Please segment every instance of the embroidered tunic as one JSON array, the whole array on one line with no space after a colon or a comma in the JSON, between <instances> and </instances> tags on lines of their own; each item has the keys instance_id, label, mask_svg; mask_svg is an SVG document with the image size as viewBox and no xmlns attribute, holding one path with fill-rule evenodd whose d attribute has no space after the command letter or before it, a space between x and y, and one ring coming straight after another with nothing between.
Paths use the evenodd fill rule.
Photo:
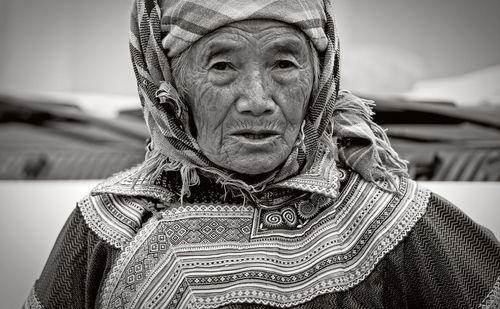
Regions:
<instances>
[{"instance_id":1,"label":"embroidered tunic","mask_svg":"<svg viewBox=\"0 0 500 309\"><path fill-rule=\"evenodd\" d=\"M500 246L492 235L472 221L454 206L408 179L399 180L399 194L391 193L365 181L356 172L340 170L338 198L305 190L281 189L261 197L256 205L237 197L225 197L216 185L204 180L182 204L169 202L178 182L173 175L165 175L158 182L157 190L141 191L140 185L132 190L126 181L131 172L122 174L102 184L80 202L63 229L44 269L25 304L26 308L330 308L470 308L475 307L498 308L500 301ZM100 194L100 190L110 191L110 186L121 192Z\"/></svg>"},{"instance_id":2,"label":"embroidered tunic","mask_svg":"<svg viewBox=\"0 0 500 309\"><path fill-rule=\"evenodd\" d=\"M62 230L45 267L26 302L26 308L365 308L498 308L500 304L500 247L495 238L446 201L406 178L406 165L392 148L384 130L371 119L371 103L339 90L339 47L331 0L217 1L182 0L176 1L136 0L131 13L130 49L144 115L151 137L145 161L142 165L107 180L82 199ZM234 171L222 170L209 160L189 129L189 109L175 88L170 61L204 35L232 22L249 19L268 19L280 21L298 28L306 34L318 54L321 69L296 142L286 160L261 184L255 187L231 176ZM337 162L351 169L336 169ZM228 184L224 188L215 179Z\"/></svg>"}]
</instances>

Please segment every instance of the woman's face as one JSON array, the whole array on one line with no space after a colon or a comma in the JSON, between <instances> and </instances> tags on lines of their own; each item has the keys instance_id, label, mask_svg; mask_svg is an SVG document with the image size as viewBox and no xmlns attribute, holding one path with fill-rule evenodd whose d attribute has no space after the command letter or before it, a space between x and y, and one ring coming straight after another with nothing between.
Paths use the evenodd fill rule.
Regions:
<instances>
[{"instance_id":1,"label":"woman's face","mask_svg":"<svg viewBox=\"0 0 500 309\"><path fill-rule=\"evenodd\" d=\"M215 164L238 173L255 175L271 171L285 161L295 144L312 90L313 82L312 50L304 34L291 26L281 22L266 20L240 21L218 29L196 42L187 53L183 83L186 88L186 95L194 121L196 138L204 154Z\"/></svg>"}]
</instances>

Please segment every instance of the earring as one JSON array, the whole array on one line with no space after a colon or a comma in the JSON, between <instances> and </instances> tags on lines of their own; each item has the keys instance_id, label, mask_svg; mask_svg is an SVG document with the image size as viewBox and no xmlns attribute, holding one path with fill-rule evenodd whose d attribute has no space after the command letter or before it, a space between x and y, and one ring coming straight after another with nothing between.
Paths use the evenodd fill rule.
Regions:
<instances>
[{"instance_id":1,"label":"earring","mask_svg":"<svg viewBox=\"0 0 500 309\"><path fill-rule=\"evenodd\" d=\"M305 151L305 145L304 141L305 137L304 130L305 124L305 120L303 120L301 126L297 139L294 145L294 147L296 147Z\"/></svg>"}]
</instances>

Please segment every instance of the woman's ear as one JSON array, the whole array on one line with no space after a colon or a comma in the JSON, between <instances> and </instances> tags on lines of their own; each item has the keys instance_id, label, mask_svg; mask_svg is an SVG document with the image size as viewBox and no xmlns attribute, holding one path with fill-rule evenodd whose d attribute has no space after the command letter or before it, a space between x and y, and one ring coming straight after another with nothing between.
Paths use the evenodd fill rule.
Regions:
<instances>
[{"instance_id":1,"label":"woman's ear","mask_svg":"<svg viewBox=\"0 0 500 309\"><path fill-rule=\"evenodd\" d=\"M311 93L309 100L309 102L306 107L306 112L308 107L309 106L315 101L316 97L318 94L321 75L321 64L318 52L315 48L314 44L310 40L309 42L309 51L310 51L313 76L313 81Z\"/></svg>"},{"instance_id":2,"label":"woman's ear","mask_svg":"<svg viewBox=\"0 0 500 309\"><path fill-rule=\"evenodd\" d=\"M197 129L194 121L194 117L192 117L191 112L190 106L188 102L186 102L188 108L187 115L187 121L189 133L190 133L192 137L196 139L197 137Z\"/></svg>"},{"instance_id":3,"label":"woman's ear","mask_svg":"<svg viewBox=\"0 0 500 309\"><path fill-rule=\"evenodd\" d=\"M191 113L190 102L188 95L186 77L187 79L187 73L189 62L188 60L191 49L190 47L179 55L175 57L173 57L170 61L172 65L172 80L182 102L186 106L186 111L183 115L183 125L185 129L193 138L197 139L197 131L194 120Z\"/></svg>"}]
</instances>

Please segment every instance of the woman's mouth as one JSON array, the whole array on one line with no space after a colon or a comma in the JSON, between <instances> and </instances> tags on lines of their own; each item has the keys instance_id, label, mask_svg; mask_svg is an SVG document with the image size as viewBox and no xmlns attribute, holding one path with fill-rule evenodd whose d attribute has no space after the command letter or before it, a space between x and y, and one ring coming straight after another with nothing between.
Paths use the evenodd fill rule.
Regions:
<instances>
[{"instance_id":1,"label":"woman's mouth","mask_svg":"<svg viewBox=\"0 0 500 309\"><path fill-rule=\"evenodd\" d=\"M238 131L231 134L242 142L250 144L265 144L271 142L276 138L280 136L279 132L270 130L245 130L243 131Z\"/></svg>"},{"instance_id":2,"label":"woman's mouth","mask_svg":"<svg viewBox=\"0 0 500 309\"><path fill-rule=\"evenodd\" d=\"M262 139L277 135L278 134L264 133L244 133L239 135L249 139Z\"/></svg>"}]
</instances>

